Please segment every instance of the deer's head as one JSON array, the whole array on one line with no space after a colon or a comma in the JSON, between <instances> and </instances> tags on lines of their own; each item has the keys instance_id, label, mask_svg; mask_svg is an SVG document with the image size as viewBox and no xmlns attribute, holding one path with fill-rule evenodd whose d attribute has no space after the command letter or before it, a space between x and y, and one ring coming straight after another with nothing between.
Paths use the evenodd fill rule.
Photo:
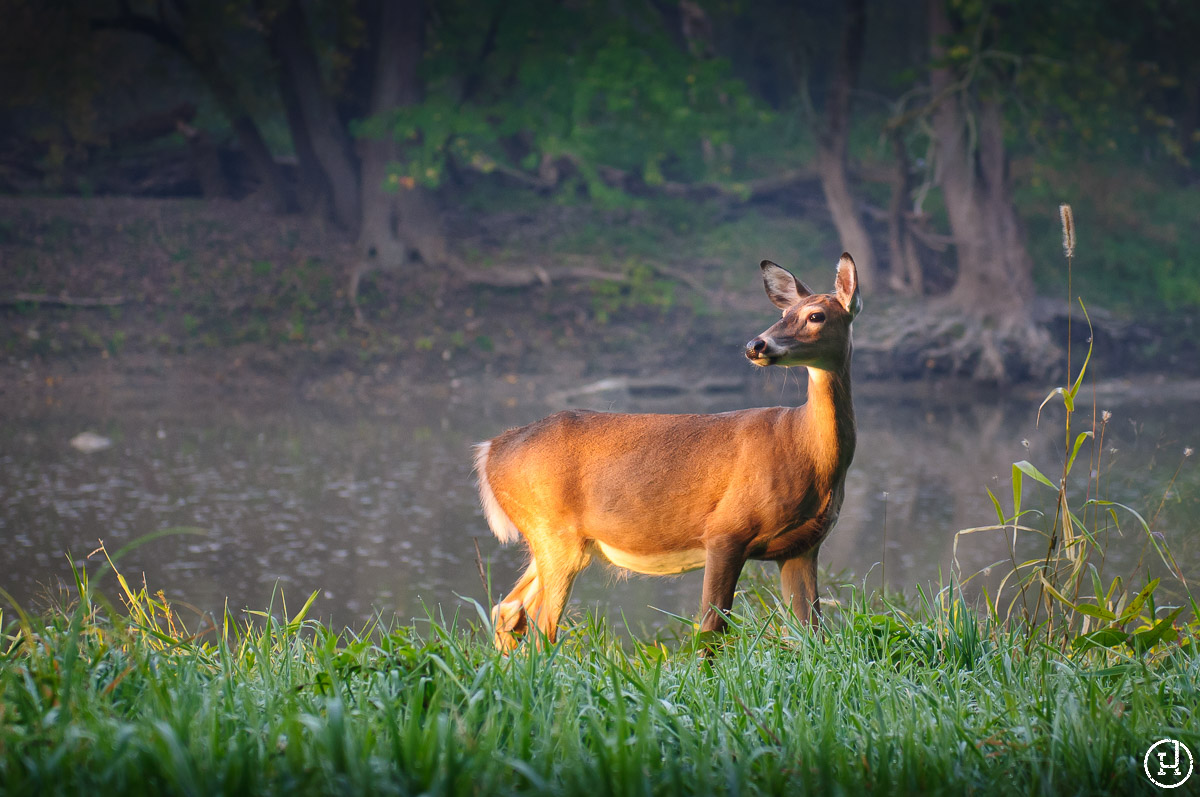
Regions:
<instances>
[{"instance_id":1,"label":"deer's head","mask_svg":"<svg viewBox=\"0 0 1200 797\"><path fill-rule=\"evenodd\" d=\"M761 264L766 292L773 303L782 310L783 316L777 323L746 344L745 355L754 365L807 366L824 370L839 370L848 361L851 345L850 326L862 305L854 261L848 253L843 253L837 267L834 292L817 295L787 270L766 259Z\"/></svg>"}]
</instances>

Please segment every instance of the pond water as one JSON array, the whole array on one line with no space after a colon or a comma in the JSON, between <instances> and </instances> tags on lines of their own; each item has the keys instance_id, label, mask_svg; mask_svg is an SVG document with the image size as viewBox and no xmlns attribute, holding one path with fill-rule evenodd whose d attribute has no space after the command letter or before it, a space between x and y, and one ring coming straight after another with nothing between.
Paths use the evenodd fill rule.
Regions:
<instances>
[{"instance_id":1,"label":"pond water","mask_svg":"<svg viewBox=\"0 0 1200 797\"><path fill-rule=\"evenodd\" d=\"M472 610L459 595L486 602L474 548L477 543L494 581L493 595L510 587L524 560L521 546L499 547L481 518L471 466L471 444L560 408L529 390L520 402L477 387L400 398L383 408L339 411L301 399L243 406L227 401L186 403L145 394L129 406L7 408L0 415L0 583L23 606L37 609L72 578L67 556L95 573L100 562L86 557L102 539L110 552L166 528L181 532L147 541L124 555L118 566L130 581L163 590L180 610L265 609L278 589L294 612L315 589L314 615L335 624L360 627L375 614L407 621L431 608ZM838 526L822 548L821 563L837 576L821 586L851 581L874 588L883 580L910 593L916 584L945 583L952 576L955 531L996 522L986 487L1010 507L1012 462L1030 459L1055 481L1062 466L1062 409L1048 410L1036 428L1037 396L957 397L952 391L856 385L859 444ZM1100 401L1113 415L1106 428L1101 471L1107 497L1130 504L1164 533L1186 574L1200 576L1200 472L1182 450L1199 442L1200 405L1195 402L1153 403L1126 398ZM669 622L664 612L690 617L699 606L700 573L673 578L622 578L603 566L592 566L577 583L572 605L595 604L636 631ZM716 395L690 393L654 398L621 391L589 393L571 404L624 411L710 411L802 401L796 382L774 379ZM962 538L958 557L964 576L1010 558L1002 535L994 532ZM1124 537L1114 534L1107 571L1114 574L1144 555L1157 567L1132 516L1121 514ZM112 447L86 455L67 443L86 429L112 438ZM1051 507L1050 491L1026 481L1026 506ZM1029 536L1018 553L1034 557L1046 544ZM1075 470L1086 475L1087 445ZM103 587L116 598L111 579Z\"/></svg>"}]
</instances>

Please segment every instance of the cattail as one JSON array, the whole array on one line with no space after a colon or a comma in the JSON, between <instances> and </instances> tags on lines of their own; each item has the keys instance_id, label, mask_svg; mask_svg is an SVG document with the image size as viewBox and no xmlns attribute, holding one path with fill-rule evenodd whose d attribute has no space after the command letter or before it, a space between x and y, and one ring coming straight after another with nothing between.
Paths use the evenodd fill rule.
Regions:
<instances>
[{"instance_id":1,"label":"cattail","mask_svg":"<svg viewBox=\"0 0 1200 797\"><path fill-rule=\"evenodd\" d=\"M1069 259L1073 257L1075 246L1075 230L1074 226L1073 213L1070 205L1065 203L1060 205L1059 209L1063 235L1063 247L1066 257Z\"/></svg>"}]
</instances>

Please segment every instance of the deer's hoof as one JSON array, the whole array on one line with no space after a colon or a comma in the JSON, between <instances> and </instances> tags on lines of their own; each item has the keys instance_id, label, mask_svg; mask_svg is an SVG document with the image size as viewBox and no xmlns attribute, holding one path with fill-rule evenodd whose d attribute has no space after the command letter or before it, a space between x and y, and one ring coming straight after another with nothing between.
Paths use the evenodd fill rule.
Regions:
<instances>
[{"instance_id":1,"label":"deer's hoof","mask_svg":"<svg viewBox=\"0 0 1200 797\"><path fill-rule=\"evenodd\" d=\"M519 601L505 601L494 606L491 613L491 617L495 633L494 642L498 650L505 652L513 650L519 642L519 637L525 634L528 626L528 618L523 604Z\"/></svg>"}]
</instances>

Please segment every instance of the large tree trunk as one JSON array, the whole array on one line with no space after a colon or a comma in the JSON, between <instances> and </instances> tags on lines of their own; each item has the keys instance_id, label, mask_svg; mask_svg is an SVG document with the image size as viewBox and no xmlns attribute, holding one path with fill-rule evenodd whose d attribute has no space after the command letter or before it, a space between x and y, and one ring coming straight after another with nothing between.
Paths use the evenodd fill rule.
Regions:
<instances>
[{"instance_id":1,"label":"large tree trunk","mask_svg":"<svg viewBox=\"0 0 1200 797\"><path fill-rule=\"evenodd\" d=\"M820 138L816 165L825 198L839 236L842 249L851 253L857 265L860 284L866 292L878 286L876 259L873 246L847 179L846 158L852 89L856 85L862 62L866 17L865 0L846 0L842 40L826 109L826 126Z\"/></svg>"},{"instance_id":2,"label":"large tree trunk","mask_svg":"<svg viewBox=\"0 0 1200 797\"><path fill-rule=\"evenodd\" d=\"M284 109L288 128L297 160L298 170L298 188L301 210L331 215L332 190L314 150L299 98L292 79L284 72L283 59L277 48L277 35L271 20L264 19L263 24L271 32L267 39L277 70L276 81ZM264 17L263 0L258 0L260 17Z\"/></svg>"},{"instance_id":3,"label":"large tree trunk","mask_svg":"<svg viewBox=\"0 0 1200 797\"><path fill-rule=\"evenodd\" d=\"M950 66L932 69L931 88L934 96L946 95L933 111L932 123L937 146L936 181L943 191L949 221L955 241L959 271L950 299L964 308L996 316L1028 315L1028 302L1033 298L1032 267L1010 197L1000 108L995 100L980 100L975 120L979 145L972 150L969 139L967 96L951 87L957 78ZM930 0L931 53L935 62L945 63L944 38L953 32L945 6L946 0Z\"/></svg>"},{"instance_id":4,"label":"large tree trunk","mask_svg":"<svg viewBox=\"0 0 1200 797\"><path fill-rule=\"evenodd\" d=\"M332 215L332 190L314 150L296 92L288 80L281 77L277 82L298 166L298 190L301 209L306 212L314 211L326 215Z\"/></svg>"},{"instance_id":5,"label":"large tree trunk","mask_svg":"<svg viewBox=\"0 0 1200 797\"><path fill-rule=\"evenodd\" d=\"M368 139L361 142L362 207L359 240L360 259L351 273L349 294L358 316L356 298L360 278L375 270L399 268L415 256L427 263L441 265L447 260L445 239L432 197L421 186L387 185L388 163L402 159L401 147L389 136L381 139ZM425 8L423 0L397 0L383 3L380 14L376 66L371 104L371 114L384 114L395 109L420 102L423 97L423 88L418 70L424 46Z\"/></svg>"},{"instance_id":6,"label":"large tree trunk","mask_svg":"<svg viewBox=\"0 0 1200 797\"><path fill-rule=\"evenodd\" d=\"M1031 318L1031 301L1034 296L1032 265L1012 200L1003 139L1003 117L997 99L976 100L975 120L978 145L972 148L968 122L971 86L961 89L953 85L958 78L945 60L944 38L954 32L943 0L928 0L931 50L936 67L931 72L932 95L942 98L932 112L932 124L937 148L936 181L942 190L956 250L959 274L946 302L976 322L978 334L964 335L964 343L979 346L978 359L973 368L975 377L1000 380L1016 376L1014 369L1036 374L1049 368L1046 357L1052 348L1044 331L1036 328Z\"/></svg>"},{"instance_id":7,"label":"large tree trunk","mask_svg":"<svg viewBox=\"0 0 1200 797\"><path fill-rule=\"evenodd\" d=\"M282 92L288 112L289 122L301 161L312 157L318 162L329 190L333 214L336 221L347 230L357 231L360 217L360 191L358 173L354 161L351 140L330 96L324 89L307 22L298 0L285 3L270 28L269 40L273 54L279 62Z\"/></svg>"},{"instance_id":8,"label":"large tree trunk","mask_svg":"<svg viewBox=\"0 0 1200 797\"><path fill-rule=\"evenodd\" d=\"M260 130L230 86L229 94L223 94L213 83L221 78L213 76L209 81L217 95L217 99L229 121L247 157L262 181L262 186L273 209L282 213L294 211L297 207L294 195L261 134Z\"/></svg>"},{"instance_id":9,"label":"large tree trunk","mask_svg":"<svg viewBox=\"0 0 1200 797\"><path fill-rule=\"evenodd\" d=\"M181 56L197 73L207 85L218 105L229 122L245 154L262 181L262 187L275 210L284 212L296 209L294 196L278 164L271 153L257 125L240 97L234 82L219 66L219 59L207 41L186 39L175 32L161 16L154 17L133 13L127 4L122 4L121 13L115 17L90 19L90 27L94 30L122 30L145 35Z\"/></svg>"},{"instance_id":10,"label":"large tree trunk","mask_svg":"<svg viewBox=\"0 0 1200 797\"><path fill-rule=\"evenodd\" d=\"M892 129L888 133L893 153L894 163L891 195L887 211L889 259L889 287L896 293L920 297L925 293L924 276L907 212L912 186L909 169L909 158L900 130Z\"/></svg>"}]
</instances>

